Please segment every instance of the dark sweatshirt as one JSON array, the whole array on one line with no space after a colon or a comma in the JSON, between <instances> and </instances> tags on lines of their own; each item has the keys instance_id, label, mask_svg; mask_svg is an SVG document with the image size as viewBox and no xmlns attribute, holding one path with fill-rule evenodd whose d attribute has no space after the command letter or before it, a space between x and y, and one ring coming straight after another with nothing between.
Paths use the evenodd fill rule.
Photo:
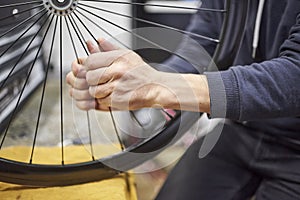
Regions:
<instances>
[{"instance_id":1,"label":"dark sweatshirt","mask_svg":"<svg viewBox=\"0 0 300 200\"><path fill-rule=\"evenodd\" d=\"M300 0L266 0L260 25L259 40L255 58L252 57L254 31L257 15L259 0L251 0L250 11L243 40L240 49L232 67L227 70L218 72L205 72L205 64L201 64L202 68L197 70L189 63L179 58L174 56L167 61L167 65L179 72L184 73L203 73L207 76L211 100L211 117L216 118L226 118L242 122L247 126L263 131L267 133L288 138L293 138L300 142ZM218 37L222 23L222 17L217 14L198 11L193 17L188 28L189 31L214 38ZM195 47L187 42L183 41L178 51L182 55L194 54L199 48ZM191 37L207 50L209 54L213 54L216 43L195 37ZM202 0L202 7L209 8L224 8L224 0Z\"/></svg>"}]
</instances>

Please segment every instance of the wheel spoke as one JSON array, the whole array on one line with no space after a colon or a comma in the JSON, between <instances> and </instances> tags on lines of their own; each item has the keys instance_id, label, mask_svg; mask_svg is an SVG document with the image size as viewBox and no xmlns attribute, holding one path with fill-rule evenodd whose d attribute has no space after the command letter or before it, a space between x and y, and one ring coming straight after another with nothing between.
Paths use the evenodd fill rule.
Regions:
<instances>
[{"instance_id":1,"label":"wheel spoke","mask_svg":"<svg viewBox=\"0 0 300 200\"><path fill-rule=\"evenodd\" d=\"M86 19L94 25L99 29L112 38L120 44L128 49L132 49L129 47L114 36L107 31L92 20L86 16L86 15L81 12L77 10L76 12L77 12ZM79 18L76 14L75 16L78 18Z\"/></svg>"},{"instance_id":2,"label":"wheel spoke","mask_svg":"<svg viewBox=\"0 0 300 200\"><path fill-rule=\"evenodd\" d=\"M124 31L129 33L137 38L141 39L146 42L154 46L171 54L172 55L176 56L181 59L193 65L194 65L194 63L190 63L192 62L188 59L164 47L136 33L127 29L112 22L108 20L85 9L81 7L77 7L92 15L120 29Z\"/></svg>"},{"instance_id":3,"label":"wheel spoke","mask_svg":"<svg viewBox=\"0 0 300 200\"><path fill-rule=\"evenodd\" d=\"M1 84L0 86L0 90L1 90L9 78L10 77L17 66L22 59L25 54L29 48L34 39L37 35L36 33L35 35L29 43L24 51L17 61L16 63L11 69L9 73L5 79ZM21 39L23 35L27 32L39 21L45 16L47 12L44 12L42 16L40 16L38 20L35 22L17 39L15 41L13 44L14 44L19 40ZM4 51L5 52L1 54L0 59L5 53L6 52L14 45L10 45L10 47Z\"/></svg>"},{"instance_id":4,"label":"wheel spoke","mask_svg":"<svg viewBox=\"0 0 300 200\"><path fill-rule=\"evenodd\" d=\"M60 127L61 147L61 162L63 166L65 163L64 146L64 124L63 119L64 121L63 106L63 96L62 79L63 61L63 20L61 15L60 20L60 42L59 46L60 50L60 86L60 97L61 95L60 102Z\"/></svg>"},{"instance_id":5,"label":"wheel spoke","mask_svg":"<svg viewBox=\"0 0 300 200\"><path fill-rule=\"evenodd\" d=\"M80 59L79 61L78 53L76 49L75 43L74 42L73 37L71 33L70 27L66 18L65 19L65 20L69 34L72 44L74 52L75 53L78 64L80 64ZM86 113L88 124L88 132L89 138L92 138L91 128L90 121L89 113L87 110ZM92 160L95 160L94 155L93 146L91 145L93 145L91 140L90 139L90 144ZM80 38L80 37L76 31L75 29L75 31L77 34L79 41L81 41Z\"/></svg>"},{"instance_id":6,"label":"wheel spoke","mask_svg":"<svg viewBox=\"0 0 300 200\"><path fill-rule=\"evenodd\" d=\"M43 7L43 4L40 4L40 5L29 8L25 10L19 11L21 12L14 13L2 18L0 18L0 21L2 21L6 19L10 18L14 16L22 14L35 9L38 8Z\"/></svg>"},{"instance_id":7,"label":"wheel spoke","mask_svg":"<svg viewBox=\"0 0 300 200\"><path fill-rule=\"evenodd\" d=\"M118 141L121 147L121 150L124 151L125 147L124 143L122 141L116 126L116 123L112 112L111 107L109 110L110 114L113 124L114 130L116 134ZM78 18L77 14L76 17ZM81 23L83 23L82 20Z\"/></svg>"},{"instance_id":8,"label":"wheel spoke","mask_svg":"<svg viewBox=\"0 0 300 200\"><path fill-rule=\"evenodd\" d=\"M131 31L108 20L87 10L81 7L77 7L92 15L104 21L109 24L114 26L118 28L135 36L138 38L139 38L149 43L153 44L153 45L163 49L164 48L155 43L145 38L144 37L137 34L132 31Z\"/></svg>"},{"instance_id":9,"label":"wheel spoke","mask_svg":"<svg viewBox=\"0 0 300 200\"><path fill-rule=\"evenodd\" d=\"M89 55L88 50L87 50L85 45L84 42L85 42L84 38L82 34L76 23L74 23L73 22L69 16L67 16L68 20L69 20L74 31L78 39L81 44L81 45L85 52L87 56ZM83 37L83 42L82 40ZM76 26L75 25L75 24L76 24ZM77 29L76 27L77 26Z\"/></svg>"},{"instance_id":10,"label":"wheel spoke","mask_svg":"<svg viewBox=\"0 0 300 200\"><path fill-rule=\"evenodd\" d=\"M90 8L108 13L119 16L128 18L141 22L156 26L163 28L165 28L169 30L177 31L177 32L185 34L199 38L211 41L217 43L219 43L219 40L214 38L212 38L194 33L192 32L187 31L178 29L173 27L162 24L147 20L131 16L123 14L108 10L92 6L80 3L78 5L84 6ZM82 7L77 7L80 8L82 9Z\"/></svg>"},{"instance_id":11,"label":"wheel spoke","mask_svg":"<svg viewBox=\"0 0 300 200\"><path fill-rule=\"evenodd\" d=\"M73 49L74 52L77 60L78 64L81 64L79 58L78 54L74 41L72 34L70 29L69 24L66 17L64 17L66 25L68 31L69 37L70 38Z\"/></svg>"},{"instance_id":12,"label":"wheel spoke","mask_svg":"<svg viewBox=\"0 0 300 200\"><path fill-rule=\"evenodd\" d=\"M88 111L86 111L86 116L88 125L89 141L90 148L92 160L95 161L94 151L92 137L91 127L90 120L90 116Z\"/></svg>"},{"instance_id":13,"label":"wheel spoke","mask_svg":"<svg viewBox=\"0 0 300 200\"><path fill-rule=\"evenodd\" d=\"M39 11L39 12L34 15L30 17L25 20L24 20L18 24L7 31L1 35L0 34L0 38L1 38L9 33L10 33L18 28L23 25L24 25L39 14L45 11L46 10L45 8Z\"/></svg>"},{"instance_id":14,"label":"wheel spoke","mask_svg":"<svg viewBox=\"0 0 300 200\"><path fill-rule=\"evenodd\" d=\"M57 27L58 17L56 17L56 21L54 26L53 37L52 35L51 45L50 49L48 62L44 79L43 87L40 102L38 114L37 121L35 129L34 137L33 141L31 154L30 158L29 163L32 164L33 157L36 144L36 141L39 127L41 114L42 112L43 105L45 93L47 81L49 70L51 64L51 60L53 49L55 39L56 31ZM52 23L54 16L53 16L45 33L42 41L46 38Z\"/></svg>"},{"instance_id":15,"label":"wheel spoke","mask_svg":"<svg viewBox=\"0 0 300 200\"><path fill-rule=\"evenodd\" d=\"M109 109L110 115L113 123L113 127L116 134L118 140L121 147L121 150L124 151L125 147L123 142L122 141L116 126L115 120L111 109ZM87 30L91 35L98 44L98 41L97 40L88 29L81 19L74 13L77 18L81 23ZM88 121L89 129L89 133L90 141L91 141L90 124L89 120ZM90 144L91 146L91 150L93 155L92 143ZM87 111L87 118L89 119L89 116ZM78 34L77 34L79 41L80 39L80 38ZM94 160L94 155L92 156L93 158ZM75 32L77 31L74 28Z\"/></svg>"},{"instance_id":16,"label":"wheel spoke","mask_svg":"<svg viewBox=\"0 0 300 200\"><path fill-rule=\"evenodd\" d=\"M97 42L98 45L98 41L94 35L89 29L82 21L77 15L74 11L74 14L79 21L85 29L90 35L94 40L96 42Z\"/></svg>"},{"instance_id":17,"label":"wheel spoke","mask_svg":"<svg viewBox=\"0 0 300 200\"><path fill-rule=\"evenodd\" d=\"M98 45L98 42L96 38L91 32L89 29L82 21L77 15L74 11L74 14L76 17L84 27L85 29L91 36Z\"/></svg>"},{"instance_id":18,"label":"wheel spoke","mask_svg":"<svg viewBox=\"0 0 300 200\"><path fill-rule=\"evenodd\" d=\"M111 108L109 108L109 111L113 125L114 130L117 137L117 139L119 143L120 147L123 153L125 150L125 145L121 138L120 134L117 128L115 119L114 118L113 113ZM127 172L125 172L125 178L126 188L129 193L131 190L129 179L129 173Z\"/></svg>"},{"instance_id":19,"label":"wheel spoke","mask_svg":"<svg viewBox=\"0 0 300 200\"><path fill-rule=\"evenodd\" d=\"M5 131L0 145L0 149L2 149L4 142L8 132L8 130L13 119L16 113L18 107L21 101L23 93L24 93L26 86L28 82L33 68L35 64L35 62L38 56L42 46L42 44L41 44L38 51L36 55L35 61L32 64L30 68L23 86L18 98L16 105L11 115L7 126ZM40 32L47 22L48 18L49 20L50 15L48 15L48 16L44 21L39 30L34 36L31 42L35 39L39 32ZM23 54L24 55L26 52L23 53Z\"/></svg>"},{"instance_id":20,"label":"wheel spoke","mask_svg":"<svg viewBox=\"0 0 300 200\"><path fill-rule=\"evenodd\" d=\"M121 149L123 151L125 150L125 146L122 140L116 125L116 122L114 118L113 113L111 108L109 108L109 112L112 120L114 130L118 141Z\"/></svg>"},{"instance_id":21,"label":"wheel spoke","mask_svg":"<svg viewBox=\"0 0 300 200\"><path fill-rule=\"evenodd\" d=\"M77 24L76 21L72 15L68 16L71 18L75 26L81 37L82 41L86 41L85 37L84 37L82 32L81 31L81 30Z\"/></svg>"},{"instance_id":22,"label":"wheel spoke","mask_svg":"<svg viewBox=\"0 0 300 200\"><path fill-rule=\"evenodd\" d=\"M6 53L8 53L6 52L10 50L9 49L13 47L28 31L35 25L36 25L38 21L40 21L47 12L44 12L43 15L42 15L33 23L16 39L8 48L1 53L0 58Z\"/></svg>"},{"instance_id":23,"label":"wheel spoke","mask_svg":"<svg viewBox=\"0 0 300 200\"><path fill-rule=\"evenodd\" d=\"M78 35L79 32L79 37L82 45L82 46L84 49L87 55L89 54L87 49L86 45L83 44L86 43L87 40L85 38L81 30L76 22L76 21L72 15L70 15L69 17L69 21L70 20L75 31L78 32L77 35ZM75 26L77 28L74 28L74 24Z\"/></svg>"},{"instance_id":24,"label":"wheel spoke","mask_svg":"<svg viewBox=\"0 0 300 200\"><path fill-rule=\"evenodd\" d=\"M122 2L118 1L100 0L82 0L80 1L93 2L105 3L116 4L134 5L140 6L144 6L159 7L168 8L181 9L192 10L208 12L216 12L223 13L227 11L225 10L219 9L201 8L202 7L198 8L191 7L177 6L161 4L146 3L130 2Z\"/></svg>"},{"instance_id":25,"label":"wheel spoke","mask_svg":"<svg viewBox=\"0 0 300 200\"><path fill-rule=\"evenodd\" d=\"M95 159L93 146L92 137L91 127L90 120L89 112L87 110L86 112L86 117L88 125L87 127L88 129L89 142L91 154L92 160L94 161ZM81 38L80 35L83 37L83 35L78 33L78 32L75 27L75 26L69 16L68 17L68 18L76 34L78 39L80 42L82 46L85 51L86 55L88 56L89 54L85 47L84 42ZM78 57L77 60L79 61ZM79 29L78 29L79 31L81 30Z\"/></svg>"},{"instance_id":26,"label":"wheel spoke","mask_svg":"<svg viewBox=\"0 0 300 200\"><path fill-rule=\"evenodd\" d=\"M17 6L30 5L31 4L42 3L42 1L40 0L36 0L38 1L32 1L20 3L16 3L4 5L0 5L0 9L3 8L13 7Z\"/></svg>"},{"instance_id":27,"label":"wheel spoke","mask_svg":"<svg viewBox=\"0 0 300 200\"><path fill-rule=\"evenodd\" d=\"M41 13L44 12L44 14L48 12L44 11L46 10L44 9L40 10L39 12L23 21L17 25L7 31L0 36L0 38L1 38L11 32L23 25L26 25L27 21L28 22L35 17Z\"/></svg>"},{"instance_id":28,"label":"wheel spoke","mask_svg":"<svg viewBox=\"0 0 300 200\"><path fill-rule=\"evenodd\" d=\"M116 134L121 147L122 151L124 151L124 146L123 142L122 142L119 134L115 124L115 120L113 116L112 110L110 108L110 115L114 125L114 130ZM95 160L94 155L92 140L91 132L90 127L89 113L87 111L87 118L89 130L89 138L91 150L92 155L92 159ZM75 12L74 14L80 22L90 34L94 39L97 43L98 44L99 44L97 40L86 26L83 22L77 15ZM79 35L77 34L79 40L81 41ZM76 33L77 33L77 32L74 27L73 27ZM83 43L82 45L84 46Z\"/></svg>"}]
</instances>

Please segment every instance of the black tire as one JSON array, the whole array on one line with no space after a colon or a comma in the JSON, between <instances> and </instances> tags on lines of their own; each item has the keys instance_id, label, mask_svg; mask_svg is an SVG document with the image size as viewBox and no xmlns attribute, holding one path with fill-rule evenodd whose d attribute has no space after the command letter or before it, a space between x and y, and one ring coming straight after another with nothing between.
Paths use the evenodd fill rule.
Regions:
<instances>
[{"instance_id":1,"label":"black tire","mask_svg":"<svg viewBox=\"0 0 300 200\"><path fill-rule=\"evenodd\" d=\"M131 169L150 159L165 149L169 145L173 143L187 131L199 117L199 113L186 112L182 112L172 119L163 130L151 137L135 145L128 147L122 152L94 161L68 165L41 165L24 163L6 159L0 157L0 181L18 184L41 186L55 186L70 185L100 180L113 177L123 172ZM233 61L244 32L245 21L246 23L249 0L227 0L225 4L226 11L222 32L220 36L220 42L213 58L216 65L222 69L228 68ZM5 127L10 116L14 115L17 109L0 122ZM135 157L139 153L143 153L144 156ZM6 4L0 3L0 8ZM22 106L21 102L18 106ZM14 80L14 77L9 78Z\"/></svg>"}]
</instances>

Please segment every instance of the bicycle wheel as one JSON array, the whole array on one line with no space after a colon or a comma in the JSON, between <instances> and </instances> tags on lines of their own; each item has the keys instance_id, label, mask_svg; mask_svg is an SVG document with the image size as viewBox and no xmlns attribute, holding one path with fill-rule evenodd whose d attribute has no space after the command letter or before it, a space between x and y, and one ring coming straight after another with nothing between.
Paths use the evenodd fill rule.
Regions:
<instances>
[{"instance_id":1,"label":"bicycle wheel","mask_svg":"<svg viewBox=\"0 0 300 200\"><path fill-rule=\"evenodd\" d=\"M205 8L193 8L157 3L135 2L104 0L31 0L24 2L19 0L7 3L0 3L0 10L5 11L0 21L7 25L0 35L1 50L0 61L1 65L0 86L1 108L0 121L2 133L0 156L10 132L14 132L12 126L19 110L23 109L26 100L39 90L39 97L35 105L37 115L29 119L30 123L35 124L32 135L31 148L28 158L28 162L20 161L4 157L0 158L0 181L19 184L42 186L56 186L77 184L110 178L137 166L164 150L166 146L172 144L186 132L199 117L199 113L183 112L177 111L174 116L166 113L170 119L158 132L145 139L126 147L121 139L115 126L115 120L111 112L112 122L122 151L97 159L93 153L94 147L90 121L86 124L90 160L72 164L66 163L64 140L66 130L64 122L66 121L65 113L70 112L64 109L68 106L63 103L64 93L63 79L64 75L63 65L67 53L64 48L72 49L72 53L75 59L82 55L88 55L84 42L86 41L87 36L95 40L95 34L92 30L99 29L110 37L124 46L129 47L102 27L103 23L130 33L134 37L147 41L169 53L175 54L134 32L121 26L118 22L111 22L109 16L104 17L96 12L98 11L141 22L185 34L203 38L218 43L213 59L217 66L224 69L230 65L233 60L242 37L247 16L248 0L226 0L223 9ZM151 7L193 10L201 12L221 13L224 17L222 29L219 38L211 38L207 36L202 36L162 24L120 13L107 9L108 5L115 6L136 6L140 8ZM38 164L34 162L37 139L42 119L47 117L47 113L43 107L47 98L47 81L49 77L57 75L58 84L55 88L58 94L59 116L53 124L59 128L59 133L55 133L60 141L60 164ZM56 73L51 72L54 59L58 67ZM86 112L87 121L91 118L90 113ZM136 154L143 154L137 160ZM58 53L54 56L56 48Z\"/></svg>"}]
</instances>

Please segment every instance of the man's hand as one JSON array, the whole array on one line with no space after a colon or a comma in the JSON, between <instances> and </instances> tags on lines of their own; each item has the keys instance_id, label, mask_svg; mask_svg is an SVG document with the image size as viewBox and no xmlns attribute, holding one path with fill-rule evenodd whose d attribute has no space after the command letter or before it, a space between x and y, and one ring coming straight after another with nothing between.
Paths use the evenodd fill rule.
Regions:
<instances>
[{"instance_id":1,"label":"man's hand","mask_svg":"<svg viewBox=\"0 0 300 200\"><path fill-rule=\"evenodd\" d=\"M83 63L85 59L80 59L78 62L77 60L72 63L72 71L68 73L66 79L67 79L67 83L71 86L70 91L70 96L75 100L77 107L83 110L88 110L92 109L105 110L97 103L96 99L89 94L89 86L87 82L86 77L87 69L80 63ZM117 50L118 48L107 42L103 39L98 39L99 46L95 45L90 41L87 42L87 46L90 53L92 54L97 53L101 51L108 51Z\"/></svg>"},{"instance_id":2,"label":"man's hand","mask_svg":"<svg viewBox=\"0 0 300 200\"><path fill-rule=\"evenodd\" d=\"M157 71L143 61L143 59L133 51L120 49L115 47L111 44L103 40L98 40L99 46L95 46L90 41L87 46L92 54L85 59L80 59L80 62L73 62L72 67L72 71L67 76L67 81L71 87L70 94L75 100L78 107L83 110L96 109L106 111L111 109L116 110L134 110L146 107L160 107L185 110L207 112L209 111L209 98L206 77L201 75L182 74L166 73Z\"/></svg>"},{"instance_id":3,"label":"man's hand","mask_svg":"<svg viewBox=\"0 0 300 200\"><path fill-rule=\"evenodd\" d=\"M154 77L158 77L157 72L147 64L135 53L133 51L120 49L107 42L102 39L98 40L99 47L94 45L90 42L88 42L88 48L91 53L91 55L85 59L80 59L80 61L74 61L72 65L72 71L67 76L67 83L71 86L70 93L79 108L84 110L95 109L107 111L111 108L118 110L133 110L145 107L152 107L155 94L153 93L154 85L151 81Z\"/></svg>"}]
</instances>

